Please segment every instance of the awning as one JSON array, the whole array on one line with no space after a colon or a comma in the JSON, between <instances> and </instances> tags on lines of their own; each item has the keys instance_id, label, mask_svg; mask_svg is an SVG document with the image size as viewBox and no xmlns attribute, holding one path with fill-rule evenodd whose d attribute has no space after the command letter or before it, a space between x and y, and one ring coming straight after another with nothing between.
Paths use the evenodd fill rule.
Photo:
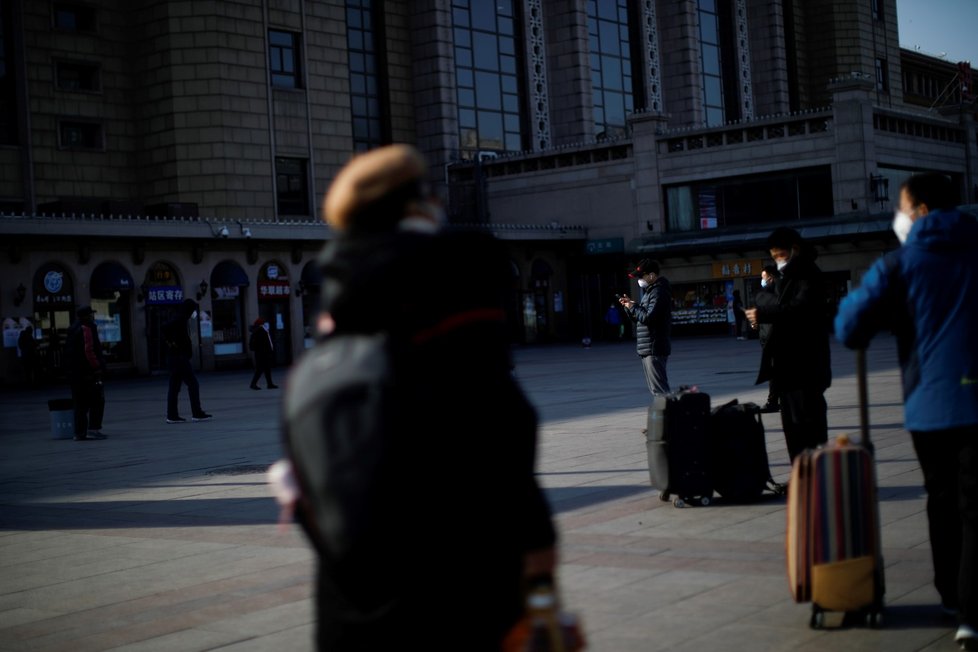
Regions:
<instances>
[{"instance_id":1,"label":"awning","mask_svg":"<svg viewBox=\"0 0 978 652\"><path fill-rule=\"evenodd\" d=\"M211 287L222 287L249 286L250 284L247 274L244 271L238 264L232 261L224 261L216 265L211 275Z\"/></svg>"},{"instance_id":2,"label":"awning","mask_svg":"<svg viewBox=\"0 0 978 652\"><path fill-rule=\"evenodd\" d=\"M135 286L133 280L129 272L120 264L116 262L104 262L97 266L92 273L90 281L90 286L93 293L98 293L108 291L132 290Z\"/></svg>"},{"instance_id":3,"label":"awning","mask_svg":"<svg viewBox=\"0 0 978 652\"><path fill-rule=\"evenodd\" d=\"M318 265L315 261L309 261L304 266L301 273L300 280L308 287L320 286L321 282L321 272Z\"/></svg>"}]
</instances>

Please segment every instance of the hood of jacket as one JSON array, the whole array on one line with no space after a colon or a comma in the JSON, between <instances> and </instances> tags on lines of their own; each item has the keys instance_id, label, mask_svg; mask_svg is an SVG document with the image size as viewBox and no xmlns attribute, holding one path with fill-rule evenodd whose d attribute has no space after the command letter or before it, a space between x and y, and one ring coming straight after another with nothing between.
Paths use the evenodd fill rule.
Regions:
<instances>
[{"instance_id":1,"label":"hood of jacket","mask_svg":"<svg viewBox=\"0 0 978 652\"><path fill-rule=\"evenodd\" d=\"M978 242L978 219L974 215L956 210L936 210L915 221L906 242L907 246L919 246L929 250L957 250L973 248Z\"/></svg>"}]
</instances>

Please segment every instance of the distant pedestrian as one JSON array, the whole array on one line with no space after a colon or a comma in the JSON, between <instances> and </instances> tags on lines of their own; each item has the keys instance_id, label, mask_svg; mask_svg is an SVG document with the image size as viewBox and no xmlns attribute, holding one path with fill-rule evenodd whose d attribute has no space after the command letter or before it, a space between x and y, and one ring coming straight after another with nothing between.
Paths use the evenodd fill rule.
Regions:
<instances>
[{"instance_id":1,"label":"distant pedestrian","mask_svg":"<svg viewBox=\"0 0 978 652\"><path fill-rule=\"evenodd\" d=\"M732 297L731 305L734 319L736 339L741 341L746 340L744 329L746 323L746 319L743 301L739 290L733 290Z\"/></svg>"},{"instance_id":2,"label":"distant pedestrian","mask_svg":"<svg viewBox=\"0 0 978 652\"><path fill-rule=\"evenodd\" d=\"M637 352L641 359L649 391L652 397L671 392L667 375L667 362L671 347L672 297L669 281L660 275L660 267L657 261L644 258L628 276L636 279L642 292L641 298L636 302L626 295L618 299L627 316L636 324Z\"/></svg>"},{"instance_id":3,"label":"distant pedestrian","mask_svg":"<svg viewBox=\"0 0 978 652\"><path fill-rule=\"evenodd\" d=\"M827 406L823 393L831 385L831 370L829 344L829 317L826 291L821 270L815 263L817 252L796 230L782 226L771 233L767 241L768 248L781 276L778 282L777 303L770 305L758 305L745 311L751 325L770 324L771 328L763 353L757 384L774 379L780 400L781 419L790 460L807 448L815 448L827 441Z\"/></svg>"},{"instance_id":4,"label":"distant pedestrian","mask_svg":"<svg viewBox=\"0 0 978 652\"><path fill-rule=\"evenodd\" d=\"M74 409L74 440L81 441L104 438L101 432L105 405L103 381L103 373L106 367L94 319L95 311L89 306L83 306L76 311L77 319L68 329L65 347L65 361L69 378Z\"/></svg>"},{"instance_id":5,"label":"distant pedestrian","mask_svg":"<svg viewBox=\"0 0 978 652\"><path fill-rule=\"evenodd\" d=\"M38 360L37 343L34 337L34 328L32 323L25 318L20 321L21 331L18 337L17 346L18 355L26 387L33 387L37 384L38 370Z\"/></svg>"},{"instance_id":6,"label":"distant pedestrian","mask_svg":"<svg viewBox=\"0 0 978 652\"><path fill-rule=\"evenodd\" d=\"M272 382L271 371L274 355L274 346L270 333L270 324L259 317L253 324L249 341L249 346L254 356L255 371L250 384L252 390L261 390L257 384L260 377L264 373L267 389L274 389L279 387Z\"/></svg>"},{"instance_id":7,"label":"distant pedestrian","mask_svg":"<svg viewBox=\"0 0 978 652\"><path fill-rule=\"evenodd\" d=\"M186 383L192 410L192 420L196 422L213 418L203 410L200 402L199 385L191 365L192 353L192 344L188 330L188 322L198 316L198 304L191 299L185 299L177 309L173 317L163 325L162 332L167 348L170 375L167 397L166 424L186 423L187 419L180 416L178 408L178 397L181 386Z\"/></svg>"},{"instance_id":8,"label":"distant pedestrian","mask_svg":"<svg viewBox=\"0 0 978 652\"><path fill-rule=\"evenodd\" d=\"M612 303L606 312L604 320L608 327L609 339L622 339L624 331L624 325L622 321L621 309L619 305Z\"/></svg>"},{"instance_id":9,"label":"distant pedestrian","mask_svg":"<svg viewBox=\"0 0 978 652\"><path fill-rule=\"evenodd\" d=\"M767 265L761 271L761 287L755 296L756 306L777 306L777 282L779 275L775 265ZM780 403L778 398L775 379L771 377L768 381L769 388L767 400L761 411L767 413L778 412ZM755 327L762 350L762 366L766 365L763 360L765 355L769 355L766 347L770 337L772 323L759 323Z\"/></svg>"},{"instance_id":10,"label":"distant pedestrian","mask_svg":"<svg viewBox=\"0 0 978 652\"><path fill-rule=\"evenodd\" d=\"M849 348L866 348L875 333L886 328L896 332L902 372L905 420L921 467L927 498L927 513L936 587L946 615L958 614L959 624L955 639L965 650L978 650L978 347L974 341L978 330L978 219L954 209L954 187L949 179L938 172L913 175L900 188L899 209L892 225L902 246L880 259L865 274L858 288L842 300L834 323L838 339Z\"/></svg>"}]
</instances>

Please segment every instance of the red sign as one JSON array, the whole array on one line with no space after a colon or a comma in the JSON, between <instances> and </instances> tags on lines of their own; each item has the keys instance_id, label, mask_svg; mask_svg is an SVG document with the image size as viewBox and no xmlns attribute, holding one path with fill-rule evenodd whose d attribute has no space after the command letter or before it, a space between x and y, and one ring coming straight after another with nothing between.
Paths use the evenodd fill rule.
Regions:
<instances>
[{"instance_id":1,"label":"red sign","mask_svg":"<svg viewBox=\"0 0 978 652\"><path fill-rule=\"evenodd\" d=\"M285 299L289 296L291 289L289 282L285 281L261 280L258 284L258 296L259 300L276 300Z\"/></svg>"}]
</instances>

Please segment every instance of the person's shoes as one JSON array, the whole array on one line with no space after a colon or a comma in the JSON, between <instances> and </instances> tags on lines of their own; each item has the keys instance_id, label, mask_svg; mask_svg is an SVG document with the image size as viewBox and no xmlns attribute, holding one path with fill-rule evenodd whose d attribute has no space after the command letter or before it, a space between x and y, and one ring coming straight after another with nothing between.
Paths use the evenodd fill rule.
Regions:
<instances>
[{"instance_id":1,"label":"person's shoes","mask_svg":"<svg viewBox=\"0 0 978 652\"><path fill-rule=\"evenodd\" d=\"M271 384L267 385L268 390L269 389L275 389L279 388L279 386L274 384Z\"/></svg>"},{"instance_id":2,"label":"person's shoes","mask_svg":"<svg viewBox=\"0 0 978 652\"><path fill-rule=\"evenodd\" d=\"M187 419L177 416L172 416L174 417L167 416L165 420L167 424L173 424L186 423Z\"/></svg>"},{"instance_id":3,"label":"person's shoes","mask_svg":"<svg viewBox=\"0 0 978 652\"><path fill-rule=\"evenodd\" d=\"M100 429L96 429L88 431L88 438L91 439L102 440L108 437L102 433Z\"/></svg>"},{"instance_id":4,"label":"person's shoes","mask_svg":"<svg viewBox=\"0 0 978 652\"><path fill-rule=\"evenodd\" d=\"M762 407L760 411L763 413L775 413L780 411L779 403L775 402L768 401Z\"/></svg>"},{"instance_id":5,"label":"person's shoes","mask_svg":"<svg viewBox=\"0 0 978 652\"><path fill-rule=\"evenodd\" d=\"M202 412L193 416L191 421L195 422L204 421L212 418L212 415L207 413Z\"/></svg>"},{"instance_id":6,"label":"person's shoes","mask_svg":"<svg viewBox=\"0 0 978 652\"><path fill-rule=\"evenodd\" d=\"M955 640L959 645L962 650L974 651L978 649L978 631L966 624L961 624L958 629L955 636Z\"/></svg>"},{"instance_id":7,"label":"person's shoes","mask_svg":"<svg viewBox=\"0 0 978 652\"><path fill-rule=\"evenodd\" d=\"M259 386L255 385L250 385L250 389L255 390L260 390L261 388Z\"/></svg>"},{"instance_id":8,"label":"person's shoes","mask_svg":"<svg viewBox=\"0 0 978 652\"><path fill-rule=\"evenodd\" d=\"M89 441L94 439L95 438L90 438L86 435L75 435L73 439L75 440L73 441Z\"/></svg>"}]
</instances>

